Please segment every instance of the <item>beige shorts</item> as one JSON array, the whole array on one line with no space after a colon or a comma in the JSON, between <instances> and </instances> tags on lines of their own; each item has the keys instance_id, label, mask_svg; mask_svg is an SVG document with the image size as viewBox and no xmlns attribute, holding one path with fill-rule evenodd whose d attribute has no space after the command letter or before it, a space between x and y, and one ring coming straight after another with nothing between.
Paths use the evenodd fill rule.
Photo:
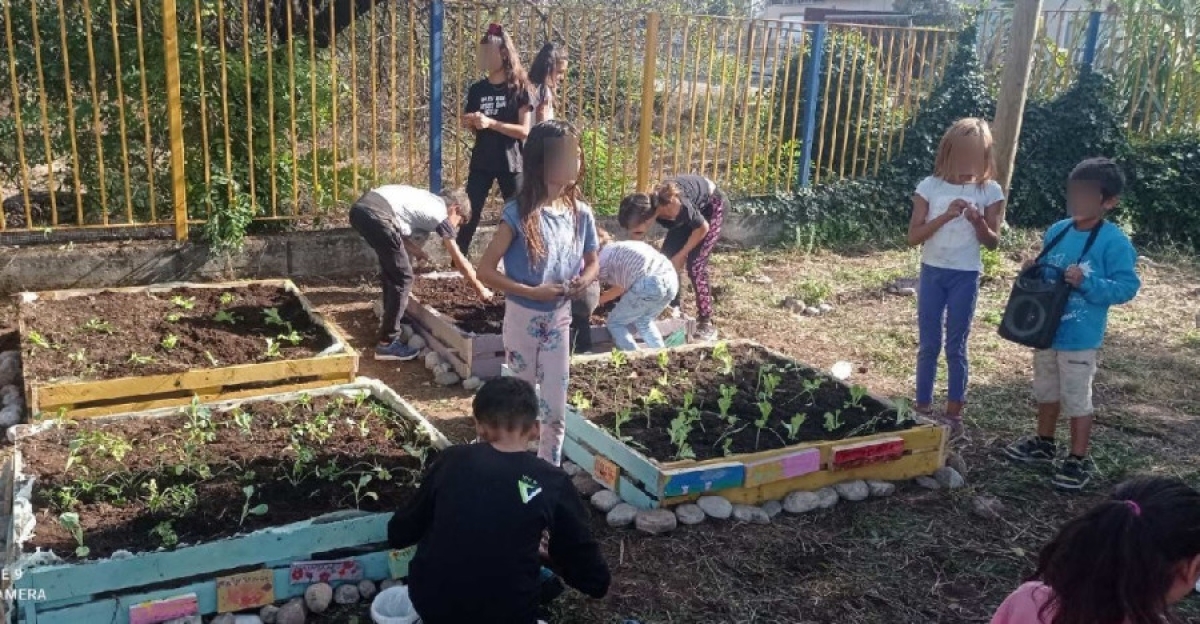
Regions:
<instances>
[{"instance_id":1,"label":"beige shorts","mask_svg":"<svg viewBox=\"0 0 1200 624\"><path fill-rule=\"evenodd\" d=\"M1071 418L1091 416L1094 411L1092 399L1092 387L1097 368L1097 350L1077 351L1065 351L1041 350L1034 353L1034 398L1039 404L1061 403L1061 415Z\"/></svg>"}]
</instances>

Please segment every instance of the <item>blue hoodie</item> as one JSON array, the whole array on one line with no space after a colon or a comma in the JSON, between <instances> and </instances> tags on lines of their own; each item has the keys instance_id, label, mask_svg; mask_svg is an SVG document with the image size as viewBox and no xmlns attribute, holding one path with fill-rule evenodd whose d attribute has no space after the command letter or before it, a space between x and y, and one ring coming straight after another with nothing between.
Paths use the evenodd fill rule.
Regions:
<instances>
[{"instance_id":1,"label":"blue hoodie","mask_svg":"<svg viewBox=\"0 0 1200 624\"><path fill-rule=\"evenodd\" d=\"M1080 231L1074 228L1073 220L1067 219L1052 225L1045 233L1043 243L1047 244L1066 228L1072 229L1044 258L1042 262L1065 269L1077 262L1085 275L1079 288L1072 291L1052 348L1058 351L1080 351L1096 349L1101 346L1105 334L1109 307L1126 303L1133 299L1140 289L1141 281L1135 270L1137 253L1127 235L1116 224L1105 222L1094 243L1083 260L1079 260L1091 231Z\"/></svg>"}]
</instances>

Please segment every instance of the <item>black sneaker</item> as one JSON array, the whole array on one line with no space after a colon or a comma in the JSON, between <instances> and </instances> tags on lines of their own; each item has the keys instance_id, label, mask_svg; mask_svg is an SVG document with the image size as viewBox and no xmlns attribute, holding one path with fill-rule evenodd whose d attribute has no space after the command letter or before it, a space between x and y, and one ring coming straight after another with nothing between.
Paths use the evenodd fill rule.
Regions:
<instances>
[{"instance_id":1,"label":"black sneaker","mask_svg":"<svg viewBox=\"0 0 1200 624\"><path fill-rule=\"evenodd\" d=\"M1061 490L1072 491L1082 490L1090 481L1095 469L1094 464L1089 456L1082 459L1068 456L1062 463L1052 480L1054 486Z\"/></svg>"},{"instance_id":2,"label":"black sneaker","mask_svg":"<svg viewBox=\"0 0 1200 624\"><path fill-rule=\"evenodd\" d=\"M1057 449L1055 444L1034 436L1026 436L1004 448L1004 453L1010 460L1026 464L1052 464L1055 458Z\"/></svg>"},{"instance_id":3,"label":"black sneaker","mask_svg":"<svg viewBox=\"0 0 1200 624\"><path fill-rule=\"evenodd\" d=\"M539 605L544 607L550 604L565 592L565 585L561 578L551 572L546 568L543 567L540 577L539 590Z\"/></svg>"}]
</instances>

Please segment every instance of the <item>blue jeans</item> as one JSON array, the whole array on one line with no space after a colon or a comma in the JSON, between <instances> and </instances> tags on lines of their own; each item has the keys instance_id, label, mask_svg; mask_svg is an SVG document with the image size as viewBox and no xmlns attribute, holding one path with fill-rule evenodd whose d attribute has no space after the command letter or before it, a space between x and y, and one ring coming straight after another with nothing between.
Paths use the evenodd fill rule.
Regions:
<instances>
[{"instance_id":1,"label":"blue jeans","mask_svg":"<svg viewBox=\"0 0 1200 624\"><path fill-rule=\"evenodd\" d=\"M643 277L624 293L608 317L606 325L617 348L623 351L634 351L638 349L629 326L635 326L648 348L663 348L665 344L662 336L655 324L657 318L677 294L679 286L676 272L672 271L666 275L652 275Z\"/></svg>"},{"instance_id":2,"label":"blue jeans","mask_svg":"<svg viewBox=\"0 0 1200 624\"><path fill-rule=\"evenodd\" d=\"M938 361L943 345L943 326L945 329L944 344L948 370L948 402L965 402L968 379L968 338L979 290L980 272L946 269L922 265L918 291L919 352L917 361L916 402L921 405L931 405Z\"/></svg>"}]
</instances>

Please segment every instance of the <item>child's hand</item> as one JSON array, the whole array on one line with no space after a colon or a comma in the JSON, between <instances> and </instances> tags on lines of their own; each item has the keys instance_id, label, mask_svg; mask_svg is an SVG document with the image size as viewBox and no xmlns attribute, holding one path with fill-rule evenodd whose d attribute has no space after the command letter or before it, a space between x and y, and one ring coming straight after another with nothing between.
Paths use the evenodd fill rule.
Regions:
<instances>
[{"instance_id":1,"label":"child's hand","mask_svg":"<svg viewBox=\"0 0 1200 624\"><path fill-rule=\"evenodd\" d=\"M567 295L567 286L560 284L553 284L547 283L535 287L531 287L528 298L538 301L554 301Z\"/></svg>"},{"instance_id":2,"label":"child's hand","mask_svg":"<svg viewBox=\"0 0 1200 624\"><path fill-rule=\"evenodd\" d=\"M686 254L677 254L670 259L675 268L677 272L683 272L686 266L687 256Z\"/></svg>"},{"instance_id":3,"label":"child's hand","mask_svg":"<svg viewBox=\"0 0 1200 624\"><path fill-rule=\"evenodd\" d=\"M952 201L948 207L945 213L947 220L952 220L962 216L964 212L970 205L967 201L960 198Z\"/></svg>"},{"instance_id":4,"label":"child's hand","mask_svg":"<svg viewBox=\"0 0 1200 624\"><path fill-rule=\"evenodd\" d=\"M1064 281L1065 281L1072 286L1078 288L1082 283L1084 279L1084 275L1081 268L1077 265L1072 265L1064 272Z\"/></svg>"},{"instance_id":5,"label":"child's hand","mask_svg":"<svg viewBox=\"0 0 1200 624\"><path fill-rule=\"evenodd\" d=\"M968 222L974 225L978 225L983 217L982 213L973 203L964 210L964 215Z\"/></svg>"},{"instance_id":6,"label":"child's hand","mask_svg":"<svg viewBox=\"0 0 1200 624\"><path fill-rule=\"evenodd\" d=\"M580 278L577 277L569 281L566 285L568 297L573 298L580 296L585 292L590 284L586 283Z\"/></svg>"},{"instance_id":7,"label":"child's hand","mask_svg":"<svg viewBox=\"0 0 1200 624\"><path fill-rule=\"evenodd\" d=\"M491 301L494 295L492 291L485 286L480 283L476 285L477 294L482 302L487 303Z\"/></svg>"},{"instance_id":8,"label":"child's hand","mask_svg":"<svg viewBox=\"0 0 1200 624\"><path fill-rule=\"evenodd\" d=\"M477 113L478 116L476 122L478 129L484 130L491 129L496 124L495 120L481 113Z\"/></svg>"}]
</instances>

